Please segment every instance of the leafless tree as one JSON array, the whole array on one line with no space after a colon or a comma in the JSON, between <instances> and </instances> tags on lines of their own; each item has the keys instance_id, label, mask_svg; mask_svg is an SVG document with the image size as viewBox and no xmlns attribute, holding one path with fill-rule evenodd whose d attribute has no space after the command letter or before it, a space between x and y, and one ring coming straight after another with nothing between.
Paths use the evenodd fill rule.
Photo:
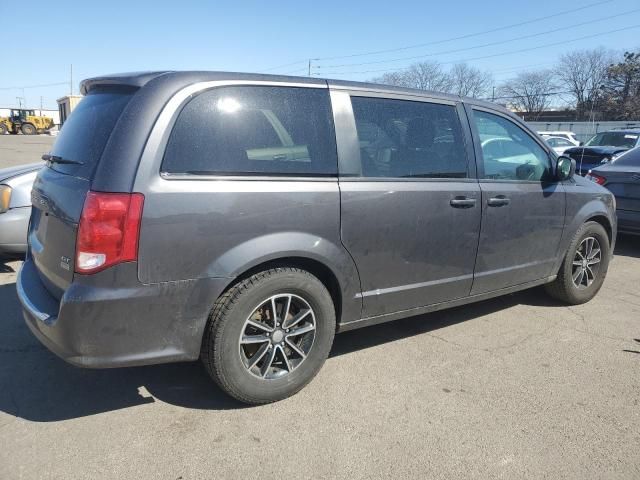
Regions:
<instances>
[{"instance_id":1,"label":"leafless tree","mask_svg":"<svg viewBox=\"0 0 640 480\"><path fill-rule=\"evenodd\" d=\"M406 71L395 71L386 73L379 77L373 78L370 82L376 83L395 86L401 87L412 88L416 88L411 83Z\"/></svg>"},{"instance_id":2,"label":"leafless tree","mask_svg":"<svg viewBox=\"0 0 640 480\"><path fill-rule=\"evenodd\" d=\"M449 77L439 64L435 62L420 62L412 65L406 69L398 71L386 73L380 77L372 79L373 83L379 83L410 88L415 88L424 90L449 91L451 83Z\"/></svg>"},{"instance_id":3,"label":"leafless tree","mask_svg":"<svg viewBox=\"0 0 640 480\"><path fill-rule=\"evenodd\" d=\"M499 90L500 94L514 107L518 110L529 114L532 120L537 120L542 112L548 108L552 102L552 95L556 87L554 77L552 71L548 70L521 72L513 79L506 82Z\"/></svg>"},{"instance_id":4,"label":"leafless tree","mask_svg":"<svg viewBox=\"0 0 640 480\"><path fill-rule=\"evenodd\" d=\"M490 73L468 65L464 63L460 63L453 66L449 72L449 76L451 80L451 85L450 92L458 95L478 98L486 95L493 81L492 75Z\"/></svg>"},{"instance_id":5,"label":"leafless tree","mask_svg":"<svg viewBox=\"0 0 640 480\"><path fill-rule=\"evenodd\" d=\"M576 108L576 115L578 120L588 120L591 111L596 110L600 92L600 88L607 76L609 66L613 63L614 55L611 51L603 48L598 48L591 50L578 50L562 55L558 64L554 70L556 76L561 87L566 90L574 103Z\"/></svg>"},{"instance_id":6,"label":"leafless tree","mask_svg":"<svg viewBox=\"0 0 640 480\"><path fill-rule=\"evenodd\" d=\"M441 65L435 62L422 62L411 65L406 71L406 75L413 87L424 90L432 90L442 92L448 92L451 88L451 77L442 69Z\"/></svg>"},{"instance_id":7,"label":"leafless tree","mask_svg":"<svg viewBox=\"0 0 640 480\"><path fill-rule=\"evenodd\" d=\"M421 62L412 65L406 69L388 73L371 81L375 83L383 83L398 86L452 93L465 96L479 97L486 94L492 82L491 73L463 64L454 65L447 73L438 62Z\"/></svg>"}]
</instances>

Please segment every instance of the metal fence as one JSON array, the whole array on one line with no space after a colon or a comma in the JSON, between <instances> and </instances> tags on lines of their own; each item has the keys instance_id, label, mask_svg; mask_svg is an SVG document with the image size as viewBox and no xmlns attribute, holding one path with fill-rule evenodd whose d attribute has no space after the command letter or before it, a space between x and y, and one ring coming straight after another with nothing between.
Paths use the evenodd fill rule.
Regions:
<instances>
[{"instance_id":1,"label":"metal fence","mask_svg":"<svg viewBox=\"0 0 640 480\"><path fill-rule=\"evenodd\" d=\"M578 140L583 142L587 141L590 137L599 132L613 129L628 128L636 128L640 129L640 121L629 122L619 121L602 121L598 122L526 122L530 127L536 131L540 132L545 131L570 131L575 133Z\"/></svg>"}]
</instances>

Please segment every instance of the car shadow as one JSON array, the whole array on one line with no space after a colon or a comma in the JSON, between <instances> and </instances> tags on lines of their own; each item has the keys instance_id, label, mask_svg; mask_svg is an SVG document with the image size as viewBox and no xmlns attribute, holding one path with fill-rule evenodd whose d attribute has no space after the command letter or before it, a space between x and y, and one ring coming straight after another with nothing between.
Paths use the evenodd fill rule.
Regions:
<instances>
[{"instance_id":1,"label":"car shadow","mask_svg":"<svg viewBox=\"0 0 640 480\"><path fill-rule=\"evenodd\" d=\"M8 264L8 262L12 261L11 259L1 256L0 257L0 273L15 273L15 270L13 266Z\"/></svg>"},{"instance_id":2,"label":"car shadow","mask_svg":"<svg viewBox=\"0 0 640 480\"><path fill-rule=\"evenodd\" d=\"M628 235L619 234L616 241L616 247L615 245L614 255L624 256L636 258L640 258L640 236Z\"/></svg>"},{"instance_id":3,"label":"car shadow","mask_svg":"<svg viewBox=\"0 0 640 480\"><path fill-rule=\"evenodd\" d=\"M238 409L247 407L228 397L212 382L199 362L100 370L83 369L69 365L44 348L27 328L22 319L14 283L0 285L0 410L10 415L37 422L51 422L87 416L160 401L187 408L213 410ZM337 335L330 357L334 357L421 334L524 303L533 305L560 306L535 289L482 302L469 306L418 316Z\"/></svg>"}]
</instances>

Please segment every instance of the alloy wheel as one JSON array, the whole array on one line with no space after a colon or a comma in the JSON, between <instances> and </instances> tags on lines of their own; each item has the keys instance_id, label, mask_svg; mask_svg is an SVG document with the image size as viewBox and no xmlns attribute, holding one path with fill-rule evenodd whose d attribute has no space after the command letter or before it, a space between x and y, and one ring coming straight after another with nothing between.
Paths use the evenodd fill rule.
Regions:
<instances>
[{"instance_id":1,"label":"alloy wheel","mask_svg":"<svg viewBox=\"0 0 640 480\"><path fill-rule=\"evenodd\" d=\"M572 277L574 285L579 289L585 289L592 285L598 273L602 254L600 244L595 237L590 236L583 239L576 251L572 265Z\"/></svg>"},{"instance_id":2,"label":"alloy wheel","mask_svg":"<svg viewBox=\"0 0 640 480\"><path fill-rule=\"evenodd\" d=\"M315 313L307 301L298 295L287 293L282 293L267 298L256 307L246 320L239 340L240 356L245 367L252 375L264 379L274 379L281 378L292 372L304 362L312 348L315 336L316 324Z\"/></svg>"}]
</instances>

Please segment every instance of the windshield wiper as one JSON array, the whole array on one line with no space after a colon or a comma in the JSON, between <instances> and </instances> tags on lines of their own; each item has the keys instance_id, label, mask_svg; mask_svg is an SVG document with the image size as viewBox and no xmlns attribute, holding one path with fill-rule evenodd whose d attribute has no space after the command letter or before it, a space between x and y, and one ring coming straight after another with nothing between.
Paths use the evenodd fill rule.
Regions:
<instances>
[{"instance_id":1,"label":"windshield wiper","mask_svg":"<svg viewBox=\"0 0 640 480\"><path fill-rule=\"evenodd\" d=\"M64 158L56 155L44 154L41 158L46 161L53 163L64 164L73 164L82 165L85 163L78 161Z\"/></svg>"}]
</instances>

